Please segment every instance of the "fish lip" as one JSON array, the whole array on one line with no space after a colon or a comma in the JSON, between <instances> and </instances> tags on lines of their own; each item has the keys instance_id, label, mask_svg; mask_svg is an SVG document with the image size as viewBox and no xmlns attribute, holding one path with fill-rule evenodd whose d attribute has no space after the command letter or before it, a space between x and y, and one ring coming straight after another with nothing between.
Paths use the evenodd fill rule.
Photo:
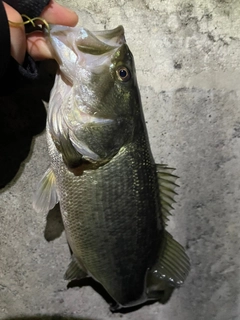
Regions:
<instances>
[{"instance_id":1,"label":"fish lip","mask_svg":"<svg viewBox=\"0 0 240 320\"><path fill-rule=\"evenodd\" d=\"M115 39L115 45L113 46L118 46L124 44L122 43L126 43L124 27L121 25L119 25L119 26L115 28L110 30L96 31L93 32L96 36L101 38L106 44L110 44L112 39L116 38Z\"/></svg>"}]
</instances>

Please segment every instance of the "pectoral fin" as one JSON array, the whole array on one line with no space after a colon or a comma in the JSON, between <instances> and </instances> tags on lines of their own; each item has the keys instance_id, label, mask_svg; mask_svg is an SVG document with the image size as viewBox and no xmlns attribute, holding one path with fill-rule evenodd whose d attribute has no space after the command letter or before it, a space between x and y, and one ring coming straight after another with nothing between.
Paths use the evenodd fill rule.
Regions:
<instances>
[{"instance_id":1,"label":"pectoral fin","mask_svg":"<svg viewBox=\"0 0 240 320\"><path fill-rule=\"evenodd\" d=\"M72 254L72 259L64 276L65 281L66 280L70 280L86 278L87 277L87 273L81 269L79 265L76 260L76 259Z\"/></svg>"},{"instance_id":2,"label":"pectoral fin","mask_svg":"<svg viewBox=\"0 0 240 320\"><path fill-rule=\"evenodd\" d=\"M36 212L41 213L46 213L54 207L58 202L58 198L56 188L56 181L55 176L51 168L49 168L45 173L41 180L40 181L37 187L37 190L33 198L33 207Z\"/></svg>"},{"instance_id":3,"label":"pectoral fin","mask_svg":"<svg viewBox=\"0 0 240 320\"><path fill-rule=\"evenodd\" d=\"M147 277L147 285L148 297L152 298L156 297L156 292L161 292L171 287L178 287L182 285L186 278L190 270L190 261L188 257L185 252L184 248L176 241L173 238L167 231L164 231L164 234L160 251L158 261L150 271Z\"/></svg>"}]
</instances>

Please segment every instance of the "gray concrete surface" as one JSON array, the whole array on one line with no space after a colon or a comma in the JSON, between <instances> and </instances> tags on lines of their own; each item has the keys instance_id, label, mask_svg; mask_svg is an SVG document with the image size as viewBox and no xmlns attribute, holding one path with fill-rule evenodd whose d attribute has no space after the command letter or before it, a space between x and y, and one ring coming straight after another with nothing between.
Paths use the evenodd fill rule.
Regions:
<instances>
[{"instance_id":1,"label":"gray concrete surface","mask_svg":"<svg viewBox=\"0 0 240 320\"><path fill-rule=\"evenodd\" d=\"M240 105L240 2L227 0L201 0L195 1L165 0L69 0L60 2L78 11L81 24L91 29L112 28L120 24L124 25L127 41L135 57L138 78L151 145L156 162L166 163L177 168L176 173L180 177L177 203L168 228L186 248L192 262L191 272L183 287L175 292L166 306L156 303L127 314L111 314L103 297L90 286L68 288L62 277L69 260L68 248L57 211L51 212L46 228L46 217L37 215L32 208L32 195L38 181L48 166L48 158L44 133L38 136L32 144L32 151L22 166L16 178L2 191L0 201L0 319L30 318L39 314L53 320L53 315L60 315L55 319L85 318L93 320L117 319L132 320L202 320L240 320L240 232Z\"/></svg>"}]
</instances>

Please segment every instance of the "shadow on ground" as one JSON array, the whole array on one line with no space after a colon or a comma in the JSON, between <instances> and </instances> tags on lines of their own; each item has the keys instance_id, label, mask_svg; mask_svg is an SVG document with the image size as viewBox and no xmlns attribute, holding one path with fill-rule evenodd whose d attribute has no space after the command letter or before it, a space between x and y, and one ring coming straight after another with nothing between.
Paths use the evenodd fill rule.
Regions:
<instances>
[{"instance_id":1,"label":"shadow on ground","mask_svg":"<svg viewBox=\"0 0 240 320\"><path fill-rule=\"evenodd\" d=\"M45 239L49 242L54 240L60 237L63 231L64 231L64 227L60 210L59 204L57 204L53 209L48 212L47 216L46 227L45 225L44 235Z\"/></svg>"},{"instance_id":2,"label":"shadow on ground","mask_svg":"<svg viewBox=\"0 0 240 320\"><path fill-rule=\"evenodd\" d=\"M174 290L174 288L170 288L167 290L162 292L162 296L161 301L151 300L153 301L148 301L142 304L132 307L120 309L114 309L116 305L116 303L103 287L100 283L97 282L93 279L91 277L79 280L72 280L72 281L68 283L68 288L79 287L79 288L87 286L90 286L109 304L111 312L116 313L125 314L130 313L142 308L142 307L146 305L150 305L156 303L166 304L169 300L171 297Z\"/></svg>"},{"instance_id":3,"label":"shadow on ground","mask_svg":"<svg viewBox=\"0 0 240 320\"><path fill-rule=\"evenodd\" d=\"M78 317L63 316L59 315L38 315L34 316L29 316L13 317L5 318L2 320L98 320L98 319Z\"/></svg>"}]
</instances>

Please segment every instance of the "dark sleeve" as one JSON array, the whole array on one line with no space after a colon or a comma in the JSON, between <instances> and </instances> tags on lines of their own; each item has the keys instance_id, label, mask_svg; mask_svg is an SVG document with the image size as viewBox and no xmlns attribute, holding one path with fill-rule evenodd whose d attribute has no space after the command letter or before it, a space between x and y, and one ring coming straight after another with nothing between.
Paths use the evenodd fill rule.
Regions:
<instances>
[{"instance_id":1,"label":"dark sleeve","mask_svg":"<svg viewBox=\"0 0 240 320\"><path fill-rule=\"evenodd\" d=\"M30 79L36 79L38 74L36 65L33 59L26 53L25 59L23 64L19 65L14 58L11 57L10 50L10 35L8 22L5 10L2 1L0 1L0 28L1 26L0 43L1 47L0 54L0 96L6 95L10 93L15 90L21 82L23 76L24 77ZM40 15L46 5L47 6L51 0L4 0L11 6L21 14L25 14L32 18Z\"/></svg>"},{"instance_id":2,"label":"dark sleeve","mask_svg":"<svg viewBox=\"0 0 240 320\"><path fill-rule=\"evenodd\" d=\"M0 28L1 32L0 39L0 49L1 47L0 54L0 78L2 78L2 76L5 72L9 63L10 59L10 35L7 17L2 1L0 3Z\"/></svg>"},{"instance_id":3,"label":"dark sleeve","mask_svg":"<svg viewBox=\"0 0 240 320\"><path fill-rule=\"evenodd\" d=\"M21 14L24 14L32 18L39 16L45 7L49 4L50 0L5 0L5 2L9 4L11 6Z\"/></svg>"},{"instance_id":4,"label":"dark sleeve","mask_svg":"<svg viewBox=\"0 0 240 320\"><path fill-rule=\"evenodd\" d=\"M11 56L10 38L10 34L8 22L6 13L2 1L0 1L0 26L1 30L0 39L0 47L1 45L0 56L0 96L7 95L16 89L20 74L18 70L19 65Z\"/></svg>"}]
</instances>

